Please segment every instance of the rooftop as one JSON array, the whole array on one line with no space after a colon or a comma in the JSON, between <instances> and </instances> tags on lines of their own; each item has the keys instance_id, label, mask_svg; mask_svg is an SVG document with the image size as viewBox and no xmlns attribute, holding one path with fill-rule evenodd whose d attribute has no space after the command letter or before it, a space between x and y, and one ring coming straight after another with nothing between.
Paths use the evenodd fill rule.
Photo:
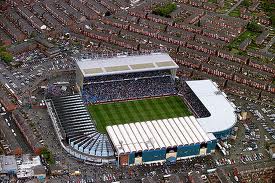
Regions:
<instances>
[{"instance_id":1,"label":"rooftop","mask_svg":"<svg viewBox=\"0 0 275 183\"><path fill-rule=\"evenodd\" d=\"M172 69L176 69L179 67L168 54L164 53L153 53L148 55L144 55L126 56L127 55L112 57L114 58L108 58L86 59L81 59L76 62L78 66L84 76L84 77L93 76L105 75L112 74L116 74L136 72L150 71L157 70Z\"/></svg>"},{"instance_id":2,"label":"rooftop","mask_svg":"<svg viewBox=\"0 0 275 183\"><path fill-rule=\"evenodd\" d=\"M0 156L0 173L7 173L14 170L16 171L17 170L17 166L15 156Z\"/></svg>"},{"instance_id":3,"label":"rooftop","mask_svg":"<svg viewBox=\"0 0 275 183\"><path fill-rule=\"evenodd\" d=\"M115 125L106 127L108 134L118 154L124 153L137 152L146 150L157 149L172 147L183 145L194 144L198 144L210 141L216 139L211 133L207 134L202 128L197 121L193 115L188 117L171 118L167 119L157 120L141 122L126 124Z\"/></svg>"},{"instance_id":4,"label":"rooftop","mask_svg":"<svg viewBox=\"0 0 275 183\"><path fill-rule=\"evenodd\" d=\"M226 130L234 126L237 121L235 120L237 120L235 112L235 105L228 100L226 94L220 91L215 83L210 80L197 80L195 81L188 81L186 82L188 85L200 100L210 113L212 115L209 117L203 118L199 118L197 119L199 123L203 128L206 132L218 132Z\"/></svg>"}]
</instances>

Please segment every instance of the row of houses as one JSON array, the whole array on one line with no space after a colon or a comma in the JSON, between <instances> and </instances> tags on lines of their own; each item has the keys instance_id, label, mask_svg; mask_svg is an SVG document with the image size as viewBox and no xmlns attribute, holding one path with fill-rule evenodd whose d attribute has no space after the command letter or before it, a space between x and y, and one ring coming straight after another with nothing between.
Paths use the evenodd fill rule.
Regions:
<instances>
[{"instance_id":1,"label":"row of houses","mask_svg":"<svg viewBox=\"0 0 275 183\"><path fill-rule=\"evenodd\" d=\"M238 63L227 60L224 59L216 56L211 56L208 63L211 65L216 67L219 68L227 69L229 71L238 73L241 72L243 65L243 64Z\"/></svg>"},{"instance_id":2,"label":"row of houses","mask_svg":"<svg viewBox=\"0 0 275 183\"><path fill-rule=\"evenodd\" d=\"M202 27L211 31L217 32L220 36L227 37L229 40L235 37L244 31L247 21L245 21L241 19L236 19L232 17L228 18L229 17L225 18L223 16L217 15L212 15L206 14L208 15L204 15L200 20L200 23Z\"/></svg>"},{"instance_id":3,"label":"row of houses","mask_svg":"<svg viewBox=\"0 0 275 183\"><path fill-rule=\"evenodd\" d=\"M38 18L29 10L23 6L18 6L17 9L18 12L31 23L32 26L38 30L41 31L44 29L46 29L46 26L44 22L43 22Z\"/></svg>"},{"instance_id":4,"label":"row of houses","mask_svg":"<svg viewBox=\"0 0 275 183\"><path fill-rule=\"evenodd\" d=\"M273 74L268 72L253 68L252 68L247 65L243 65L242 68L241 73L247 76L255 79L264 81L268 82L272 82L272 78L273 79L275 75L273 72Z\"/></svg>"},{"instance_id":5,"label":"row of houses","mask_svg":"<svg viewBox=\"0 0 275 183\"><path fill-rule=\"evenodd\" d=\"M61 11L62 10L57 9L56 5L51 2L47 1L45 1L44 4L44 6L48 12L49 12L63 24L69 26L67 25L72 25L73 23L72 19L67 16L66 14Z\"/></svg>"},{"instance_id":6,"label":"row of houses","mask_svg":"<svg viewBox=\"0 0 275 183\"><path fill-rule=\"evenodd\" d=\"M219 27L233 30L233 32L237 31L239 33L243 32L245 28L245 27L248 22L241 19L236 18L234 17L230 17L228 16L215 14L215 15L206 14L203 18L202 16L201 23L204 24L212 24L210 25Z\"/></svg>"},{"instance_id":7,"label":"row of houses","mask_svg":"<svg viewBox=\"0 0 275 183\"><path fill-rule=\"evenodd\" d=\"M262 90L266 90L274 93L274 86L272 86L272 84L266 80L260 80L259 78L255 78L251 76L245 75L243 74L245 73L234 73L226 69L222 68L218 68L209 64L202 64L201 71L205 72L211 75L216 75L214 76L222 77L229 80L235 81L235 82L250 86L251 87ZM257 76L259 77L258 74ZM269 77L268 79L270 79Z\"/></svg>"},{"instance_id":8,"label":"row of houses","mask_svg":"<svg viewBox=\"0 0 275 183\"><path fill-rule=\"evenodd\" d=\"M177 28L169 26L167 26L166 31L168 34L183 38L185 40L193 40L196 34L195 33L184 30Z\"/></svg>"},{"instance_id":9,"label":"row of houses","mask_svg":"<svg viewBox=\"0 0 275 183\"><path fill-rule=\"evenodd\" d=\"M18 26L19 26L21 31L22 31L29 36L37 34L37 31L24 19L16 12L12 10L8 12L7 16L9 19L11 21L17 25Z\"/></svg>"},{"instance_id":10,"label":"row of houses","mask_svg":"<svg viewBox=\"0 0 275 183\"><path fill-rule=\"evenodd\" d=\"M91 0L87 0L86 3L87 6L95 12L101 16L107 15L106 14L108 11L108 9L97 1Z\"/></svg>"},{"instance_id":11,"label":"row of houses","mask_svg":"<svg viewBox=\"0 0 275 183\"><path fill-rule=\"evenodd\" d=\"M94 11L83 4L78 0L69 0L69 4L73 7L79 11L85 16L89 19L94 19L94 20L98 18L99 18L97 13L94 12Z\"/></svg>"},{"instance_id":12,"label":"row of houses","mask_svg":"<svg viewBox=\"0 0 275 183\"><path fill-rule=\"evenodd\" d=\"M25 119L20 115L16 113L13 113L12 116L15 122L15 123L23 135L27 142L31 148L33 152L38 152L36 151L40 149L44 146L38 141L41 139L39 139L33 134L32 129L29 124L30 123L26 123Z\"/></svg>"},{"instance_id":13,"label":"row of houses","mask_svg":"<svg viewBox=\"0 0 275 183\"><path fill-rule=\"evenodd\" d=\"M252 43L252 39L250 38L246 38L245 40L241 42L239 46L239 50L245 51L248 46Z\"/></svg>"},{"instance_id":14,"label":"row of houses","mask_svg":"<svg viewBox=\"0 0 275 183\"><path fill-rule=\"evenodd\" d=\"M129 39L127 40L124 38L119 37L114 35L112 35L111 37L110 35L109 42L123 47L134 50L138 50L139 48L139 43L138 43L135 41L129 40Z\"/></svg>"},{"instance_id":15,"label":"row of houses","mask_svg":"<svg viewBox=\"0 0 275 183\"><path fill-rule=\"evenodd\" d=\"M14 45L13 45L7 49L8 51L14 55L16 55L26 52L33 50L34 50L39 46L33 41L27 41L29 42L24 42Z\"/></svg>"},{"instance_id":16,"label":"row of houses","mask_svg":"<svg viewBox=\"0 0 275 183\"><path fill-rule=\"evenodd\" d=\"M266 59L270 61L274 60L275 56L275 54L268 52L264 52L257 50L251 50L253 49L247 51L247 53L248 55L254 57L262 59Z\"/></svg>"},{"instance_id":17,"label":"row of houses","mask_svg":"<svg viewBox=\"0 0 275 183\"><path fill-rule=\"evenodd\" d=\"M21 31L13 24L4 16L2 16L4 15L0 16L0 24L1 28L2 28L16 41L24 41L22 40L26 39L26 35Z\"/></svg>"},{"instance_id":18,"label":"row of houses","mask_svg":"<svg viewBox=\"0 0 275 183\"><path fill-rule=\"evenodd\" d=\"M174 23L170 21L168 21L168 18L162 17L155 15L148 14L144 14L144 12L129 11L130 15L137 16L144 19L149 19L155 22L186 30L187 31L194 32L215 39L227 42L229 42L233 39L244 30L246 23L247 22L240 23L236 25L237 20L233 20L229 19L230 24L212 24L215 22L211 21L212 15L211 17L208 15L204 15L204 12L196 9L192 11L188 10L188 11L193 13L191 16L187 17L184 22L178 22ZM200 20L201 27L196 26L191 24L196 23ZM228 19L227 19L225 20L220 20L227 23ZM151 16L155 16L152 19ZM243 20L239 20L237 21L241 21Z\"/></svg>"},{"instance_id":19,"label":"row of houses","mask_svg":"<svg viewBox=\"0 0 275 183\"><path fill-rule=\"evenodd\" d=\"M199 70L201 67L201 62L197 60L191 59L193 58L183 57L177 54L173 55L175 54L170 55L173 57L175 62L179 65L182 66L186 66L186 67Z\"/></svg>"},{"instance_id":20,"label":"row of houses","mask_svg":"<svg viewBox=\"0 0 275 183\"><path fill-rule=\"evenodd\" d=\"M167 30L171 29L175 29L175 27L185 30L189 32L194 32L200 34L204 36L202 40L208 44L210 45L213 42L213 45L218 46L225 45L221 43L223 42L227 42L231 41L234 37L231 36L233 30L234 32L234 36L238 34L236 31L234 26L233 27L230 33L230 35L227 35L223 33L225 28L228 28L225 26L223 30L217 33L217 31L215 30L204 29L201 27L182 22L178 23L174 23L171 21L172 19L167 18L144 12L145 11L133 10L132 9L128 11L130 17L131 16L135 16L139 18L136 22L140 25L145 25L147 29L148 28L154 27L155 28L160 29L165 29L165 27L161 27L159 24L163 24L167 26ZM123 26L125 30L131 23L128 21L134 18L129 18L127 22L123 21L113 18L107 18L105 17L101 19L107 24L112 24L113 26L122 27ZM191 6L187 6L183 8L188 10L190 12L195 12L200 16L204 15L204 12L199 9L192 10L195 7L189 8ZM243 30L245 24L244 23L240 25ZM122 16L124 21L126 16L123 14ZM218 40L216 42L211 41L214 39ZM154 29L151 31L155 33L155 30ZM208 36L210 40L206 40ZM146 20L150 20L151 22L146 21Z\"/></svg>"},{"instance_id":21,"label":"row of houses","mask_svg":"<svg viewBox=\"0 0 275 183\"><path fill-rule=\"evenodd\" d=\"M47 22L51 29L60 30L64 28L64 27L57 19L53 17L50 13L47 12L43 14L43 19Z\"/></svg>"},{"instance_id":22,"label":"row of houses","mask_svg":"<svg viewBox=\"0 0 275 183\"><path fill-rule=\"evenodd\" d=\"M216 55L217 53L217 49L214 47L207 45L202 44L194 41L188 41L186 45L187 48L189 48L199 51L206 53L210 55Z\"/></svg>"},{"instance_id":23,"label":"row of houses","mask_svg":"<svg viewBox=\"0 0 275 183\"><path fill-rule=\"evenodd\" d=\"M189 24L182 22L177 22L179 23L175 23L174 27L179 28L185 30L189 32L197 33L198 34L202 34L203 28L201 27L196 26L191 24Z\"/></svg>"},{"instance_id":24,"label":"row of houses","mask_svg":"<svg viewBox=\"0 0 275 183\"><path fill-rule=\"evenodd\" d=\"M249 57L243 56L238 55L230 53L230 52L224 50L220 50L217 52L217 56L225 59L228 60L239 63L244 64L248 64Z\"/></svg>"},{"instance_id":25,"label":"row of houses","mask_svg":"<svg viewBox=\"0 0 275 183\"><path fill-rule=\"evenodd\" d=\"M43 3L42 2L38 2L36 3L31 7L32 9L31 8L32 12L39 18L42 18L44 13L46 13L46 11L43 7Z\"/></svg>"},{"instance_id":26,"label":"row of houses","mask_svg":"<svg viewBox=\"0 0 275 183\"><path fill-rule=\"evenodd\" d=\"M0 40L4 45L8 45L7 46L12 44L12 40L1 28L0 30Z\"/></svg>"},{"instance_id":27,"label":"row of houses","mask_svg":"<svg viewBox=\"0 0 275 183\"><path fill-rule=\"evenodd\" d=\"M100 0L100 3L112 12L114 13L120 10L120 7L115 4L111 1L105 0Z\"/></svg>"},{"instance_id":28,"label":"row of houses","mask_svg":"<svg viewBox=\"0 0 275 183\"><path fill-rule=\"evenodd\" d=\"M275 64L271 62L267 63L261 61L257 59L250 58L248 65L251 67L256 68L256 69L264 71L275 74Z\"/></svg>"},{"instance_id":29,"label":"row of houses","mask_svg":"<svg viewBox=\"0 0 275 183\"><path fill-rule=\"evenodd\" d=\"M201 62L208 62L210 57L211 56L207 54L207 53L199 51L184 47L180 47L178 51L179 54L184 54L188 56L190 58L197 60Z\"/></svg>"},{"instance_id":30,"label":"row of houses","mask_svg":"<svg viewBox=\"0 0 275 183\"><path fill-rule=\"evenodd\" d=\"M56 5L63 10L63 11L67 16L71 18L78 23L79 22L84 21L85 19L85 18L79 11L75 9L71 6L65 2L63 1L57 1L57 4Z\"/></svg>"},{"instance_id":31,"label":"row of houses","mask_svg":"<svg viewBox=\"0 0 275 183\"><path fill-rule=\"evenodd\" d=\"M210 54L217 55L217 56L225 59L225 61L228 60L238 63L244 64L248 64L248 57L240 56L232 54L226 51L215 49L216 48L210 46L197 43L193 41L189 41L188 43L187 41L187 48L192 48L193 50L186 50L187 52L194 53L194 48L195 49L199 51L203 52ZM182 45L180 46L185 46L185 43L180 38L173 40L177 37L172 37L161 32L159 33L155 30L152 34L148 31L151 29L139 26L135 24L134 25L130 25L130 30L136 35L134 36L140 35L141 39L140 41L144 42L148 41L148 37L147 39L146 36L150 36L157 39L175 44ZM107 18L102 21L114 26L119 27L126 29L128 28L128 26L127 22L120 23L123 22L118 20L113 21L109 18ZM199 52L194 54L193 53L194 57L195 58L200 60L201 57L201 59L205 56L206 59L210 55L203 55ZM171 28L167 29L167 31L172 30ZM125 30L124 29L124 33L129 31ZM135 32L138 33L142 33L140 34L135 34ZM180 50L183 48L181 47L178 49ZM130 38L134 40L134 37ZM264 71L267 68L263 68ZM127 33L130 34L131 32Z\"/></svg>"},{"instance_id":32,"label":"row of houses","mask_svg":"<svg viewBox=\"0 0 275 183\"><path fill-rule=\"evenodd\" d=\"M168 26L157 22L155 22L151 20L140 18L139 18L137 22L139 25L150 28L157 29L162 30L160 31L165 31Z\"/></svg>"},{"instance_id":33,"label":"row of houses","mask_svg":"<svg viewBox=\"0 0 275 183\"><path fill-rule=\"evenodd\" d=\"M195 37L195 41L199 42L200 43L205 44L218 48L222 48L227 44L223 41L212 38L202 35L196 34Z\"/></svg>"},{"instance_id":34,"label":"row of houses","mask_svg":"<svg viewBox=\"0 0 275 183\"><path fill-rule=\"evenodd\" d=\"M231 80L227 80L226 84L226 88L224 88L224 91L228 93L232 93L236 95L249 97L249 98L258 100L259 98L260 100L260 95L262 92L263 91L250 86L235 82Z\"/></svg>"},{"instance_id":35,"label":"row of houses","mask_svg":"<svg viewBox=\"0 0 275 183\"><path fill-rule=\"evenodd\" d=\"M166 36L166 34L161 32L155 31L153 31L152 35L149 31L149 28L143 28L143 26L140 31L139 27L142 27L134 24L129 26L130 27L129 30L140 34L135 34L137 35L144 34L146 38L146 36L150 36L154 38L158 39L162 41L169 42L168 40L169 40ZM246 57L238 56L220 50L216 51L215 49L210 49L210 53L211 53L225 59L225 60L229 60L235 62L245 64L247 64L249 60ZM105 22L111 25L125 29L127 29L128 28L128 23L126 22L121 21L117 20L113 21L112 19L108 18ZM208 50L203 51L202 45L196 44L196 42L190 42L192 43L187 43L189 48L196 49L200 51L208 53ZM190 58L195 58L196 60L200 60L204 57L200 54L194 53L196 54L190 54ZM147 39L143 37L142 39L141 37L141 41L146 42ZM168 25L167 30L168 31L172 29ZM196 39L198 40L202 40L204 41L206 39ZM146 45L142 45L142 47L146 47ZM180 43L184 46L185 43ZM137 45L133 47L137 48ZM191 53L195 52L193 51L191 50ZM127 38L125 41L128 42ZM155 41L157 42L162 43L159 41ZM180 50L182 47L179 47ZM175 43L173 44L177 44L179 43ZM127 45L126 42L125 45ZM134 38L129 38L132 39Z\"/></svg>"},{"instance_id":36,"label":"row of houses","mask_svg":"<svg viewBox=\"0 0 275 183\"><path fill-rule=\"evenodd\" d=\"M256 38L255 42L257 45L261 45L264 41L270 34L268 31L264 31Z\"/></svg>"},{"instance_id":37,"label":"row of houses","mask_svg":"<svg viewBox=\"0 0 275 183\"><path fill-rule=\"evenodd\" d=\"M239 83L243 84L259 89L263 90L267 90L268 84L266 82L258 80L255 79L244 75L239 74L235 74L234 77L234 79L233 80Z\"/></svg>"},{"instance_id":38,"label":"row of houses","mask_svg":"<svg viewBox=\"0 0 275 183\"><path fill-rule=\"evenodd\" d=\"M146 17L149 21L150 20L154 22L163 24L173 26L174 22L171 18L162 17L151 13L149 15L148 13Z\"/></svg>"},{"instance_id":39,"label":"row of houses","mask_svg":"<svg viewBox=\"0 0 275 183\"><path fill-rule=\"evenodd\" d=\"M203 62L190 58L182 57L182 56L178 54L171 55L175 60L178 65L202 71L210 75L215 75L213 76L221 77L227 80L230 80L243 84L259 89L264 90L266 90L270 92L274 92L274 87L271 83L273 75L271 74L265 73L263 72L259 74L259 71L257 74L257 70L254 70L244 65L239 69L237 67L233 67L233 66L229 69L228 69L225 64L224 67L218 67L217 61L216 60L214 65L212 61L217 59L211 57L209 63ZM224 64L224 61L219 63Z\"/></svg>"},{"instance_id":40,"label":"row of houses","mask_svg":"<svg viewBox=\"0 0 275 183\"><path fill-rule=\"evenodd\" d=\"M207 63L203 63L201 67L201 71L205 72L211 75L216 75L214 76L222 77L229 80L234 80L234 72L232 72L226 69L222 68L218 68L212 65Z\"/></svg>"},{"instance_id":41,"label":"row of houses","mask_svg":"<svg viewBox=\"0 0 275 183\"><path fill-rule=\"evenodd\" d=\"M149 51L158 48L166 48L171 51L176 52L188 52L188 57L184 64L190 62L195 69L199 64L199 67L206 69L201 63L202 62L208 63L210 58L209 54L222 58L226 61L230 61L243 64L250 64L250 60L240 56L233 55L219 49L225 41L215 39L203 34L205 31L200 27L184 23L174 25L165 18L160 17L147 12L145 12L146 16L143 18L134 19L139 24L135 24L113 18L103 17L101 21L105 24L91 22L91 27L94 26L93 30L85 28L87 21L85 19L84 28L82 27L81 32L88 37L97 39L106 43L102 45L111 43L116 44L119 48L127 50L136 50ZM71 12L75 11L76 7L80 7L88 3L86 2L75 1L79 3L71 6L67 4L53 3L55 9L70 19L70 13L65 13L67 9L71 9ZM33 10L36 16L43 16L43 21L50 22L51 18L56 21L56 26L59 22L46 11L54 14L47 9L47 11L43 8L48 1L47 1L40 6L36 6ZM132 15L129 15L128 20L133 20ZM251 62L254 67L258 67L258 65L253 64L255 62ZM57 18L62 23L66 22ZM165 30L159 30L162 26ZM138 37L137 42L135 39L136 35ZM268 72L273 72L270 68ZM195 10L193 9L188 11L191 12ZM91 11L91 7L87 9ZM222 18L220 19L224 20L227 18ZM211 70L206 72L212 72ZM212 64L208 64L207 66Z\"/></svg>"}]
</instances>

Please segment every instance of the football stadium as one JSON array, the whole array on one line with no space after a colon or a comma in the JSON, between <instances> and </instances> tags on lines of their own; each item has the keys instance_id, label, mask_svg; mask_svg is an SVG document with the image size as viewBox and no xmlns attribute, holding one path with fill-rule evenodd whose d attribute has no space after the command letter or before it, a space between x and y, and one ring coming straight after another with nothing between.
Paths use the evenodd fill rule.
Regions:
<instances>
[{"instance_id":1,"label":"football stadium","mask_svg":"<svg viewBox=\"0 0 275 183\"><path fill-rule=\"evenodd\" d=\"M62 146L68 153L88 163L95 164L113 163L119 165L136 165L154 163L174 163L178 160L191 157L206 155L214 152L218 138L227 138L236 122L235 105L228 100L226 94L219 90L216 83L210 80L201 80L187 81L177 77L176 72L179 67L167 53L152 53L144 55L124 55L113 57L105 57L89 59L76 59L77 66L76 73L76 83L79 93L65 96L51 96L46 101L48 112L52 120L55 131Z\"/></svg>"}]
</instances>

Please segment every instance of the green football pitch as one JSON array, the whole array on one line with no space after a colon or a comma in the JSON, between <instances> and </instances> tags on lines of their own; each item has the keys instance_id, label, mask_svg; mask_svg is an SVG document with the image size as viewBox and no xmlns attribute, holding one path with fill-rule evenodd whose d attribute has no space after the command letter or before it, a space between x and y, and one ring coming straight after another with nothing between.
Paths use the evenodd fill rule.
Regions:
<instances>
[{"instance_id":1,"label":"green football pitch","mask_svg":"<svg viewBox=\"0 0 275 183\"><path fill-rule=\"evenodd\" d=\"M134 122L139 122L151 120L172 118L177 117L187 116L192 114L179 96L170 96L168 97L163 97L159 98L138 100L130 101L117 102L104 104L96 104L88 106L88 109L93 119L96 123L96 127L99 132L106 133L106 126L118 124L122 124Z\"/></svg>"}]
</instances>

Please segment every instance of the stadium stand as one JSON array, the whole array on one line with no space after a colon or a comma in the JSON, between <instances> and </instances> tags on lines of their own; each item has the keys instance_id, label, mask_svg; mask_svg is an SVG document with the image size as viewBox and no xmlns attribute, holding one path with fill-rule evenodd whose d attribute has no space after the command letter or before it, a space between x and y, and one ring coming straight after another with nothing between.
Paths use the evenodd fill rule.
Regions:
<instances>
[{"instance_id":1,"label":"stadium stand","mask_svg":"<svg viewBox=\"0 0 275 183\"><path fill-rule=\"evenodd\" d=\"M186 83L186 82L182 80L179 82L178 89L178 95L182 97L182 98L188 105L195 115L199 118L209 117L211 115L209 111L206 108L195 94L191 89Z\"/></svg>"},{"instance_id":2,"label":"stadium stand","mask_svg":"<svg viewBox=\"0 0 275 183\"><path fill-rule=\"evenodd\" d=\"M176 94L175 86L174 81L171 77L168 72L156 71L151 72L146 72L131 74L127 74L123 75L123 74L118 75L104 76L92 77L88 83L83 86L82 96L85 103L89 103L90 102L94 103L99 102L104 102L118 100L137 99L147 97L170 95Z\"/></svg>"},{"instance_id":3,"label":"stadium stand","mask_svg":"<svg viewBox=\"0 0 275 183\"><path fill-rule=\"evenodd\" d=\"M118 163L121 165L135 165L155 162L162 163L160 162L174 163L179 160L189 156L197 156L209 154L215 150L216 143L216 139L212 133L206 133L198 123L194 116L174 118L133 123L128 124L107 126L106 128L111 140L118 155Z\"/></svg>"},{"instance_id":4,"label":"stadium stand","mask_svg":"<svg viewBox=\"0 0 275 183\"><path fill-rule=\"evenodd\" d=\"M112 101L132 99L137 99L147 97L151 97L176 94L175 86L174 82L176 73L178 66L168 54L164 53L151 53L153 54L141 55L126 55L109 58L99 58L85 59L81 58L76 60L77 66L76 83L83 97L85 103L109 102Z\"/></svg>"},{"instance_id":5,"label":"stadium stand","mask_svg":"<svg viewBox=\"0 0 275 183\"><path fill-rule=\"evenodd\" d=\"M94 122L92 120L84 105L80 95L72 95L68 96L60 96L58 97L54 96L46 102L48 109L51 109L50 113L55 115L55 121L60 130L58 130L60 138L64 146L70 146L69 148L74 150L74 156L76 152L83 156L85 155L88 157L98 158L100 160L105 158L114 157L114 152L111 143L108 138L106 134L102 134L96 131Z\"/></svg>"},{"instance_id":6,"label":"stadium stand","mask_svg":"<svg viewBox=\"0 0 275 183\"><path fill-rule=\"evenodd\" d=\"M197 97L204 107L208 110L211 115L208 117L201 117L197 119L200 124L206 132L210 132L214 134L216 138L227 138L231 133L233 127L237 121L237 117L235 111L236 107L233 103L229 101L225 93L221 91L216 83L210 80L194 80L192 81L186 81L186 83L193 92Z\"/></svg>"}]
</instances>

